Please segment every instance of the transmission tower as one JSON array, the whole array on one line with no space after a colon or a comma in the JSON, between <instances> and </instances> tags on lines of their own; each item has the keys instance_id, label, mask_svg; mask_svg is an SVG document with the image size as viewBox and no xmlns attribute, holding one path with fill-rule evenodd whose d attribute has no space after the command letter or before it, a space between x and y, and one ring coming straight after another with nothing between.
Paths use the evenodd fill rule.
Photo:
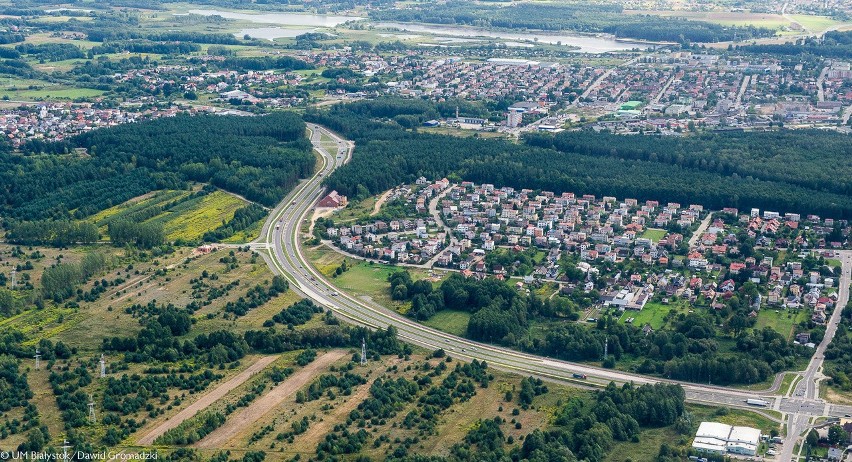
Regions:
<instances>
[{"instance_id":1,"label":"transmission tower","mask_svg":"<svg viewBox=\"0 0 852 462\"><path fill-rule=\"evenodd\" d=\"M17 272L15 269L12 269L10 273L10 289L16 289Z\"/></svg>"},{"instance_id":2,"label":"transmission tower","mask_svg":"<svg viewBox=\"0 0 852 462\"><path fill-rule=\"evenodd\" d=\"M71 447L68 442L67 439L64 439L63 446L61 447L63 451L63 460L68 460L68 451Z\"/></svg>"},{"instance_id":3,"label":"transmission tower","mask_svg":"<svg viewBox=\"0 0 852 462\"><path fill-rule=\"evenodd\" d=\"M88 410L89 408L89 417L90 421L94 424L96 421L95 409L94 408L95 404L91 395L89 397Z\"/></svg>"},{"instance_id":4,"label":"transmission tower","mask_svg":"<svg viewBox=\"0 0 852 462\"><path fill-rule=\"evenodd\" d=\"M99 364L100 366L100 376L101 378L105 377L106 373L106 369L104 355L102 354L100 358Z\"/></svg>"},{"instance_id":5,"label":"transmission tower","mask_svg":"<svg viewBox=\"0 0 852 462\"><path fill-rule=\"evenodd\" d=\"M362 338L361 355L360 361L361 365L366 365L367 361L366 350L366 343L364 338Z\"/></svg>"},{"instance_id":6,"label":"transmission tower","mask_svg":"<svg viewBox=\"0 0 852 462\"><path fill-rule=\"evenodd\" d=\"M35 369L38 370L39 370L40 366L40 361L41 355L39 349L36 349L34 357L35 359Z\"/></svg>"},{"instance_id":7,"label":"transmission tower","mask_svg":"<svg viewBox=\"0 0 852 462\"><path fill-rule=\"evenodd\" d=\"M608 338L605 338L605 344L603 360L607 360L608 354Z\"/></svg>"}]
</instances>

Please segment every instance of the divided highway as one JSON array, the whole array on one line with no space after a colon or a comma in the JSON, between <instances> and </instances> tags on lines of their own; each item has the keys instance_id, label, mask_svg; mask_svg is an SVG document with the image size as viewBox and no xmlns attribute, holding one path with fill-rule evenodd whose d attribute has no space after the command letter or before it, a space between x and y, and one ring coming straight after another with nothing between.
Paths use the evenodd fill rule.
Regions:
<instances>
[{"instance_id":1,"label":"divided highway","mask_svg":"<svg viewBox=\"0 0 852 462\"><path fill-rule=\"evenodd\" d=\"M826 415L841 416L852 413L852 407L829 404L818 398L816 382L822 363L824 350L840 318L833 315L827 335L792 397L775 395L775 390L753 392L718 386L673 381L584 365L522 353L509 349L471 341L424 326L375 303L340 292L314 268L302 252L300 241L313 207L324 192L323 178L351 158L354 144L317 125L308 124L315 150L321 156L321 168L313 177L302 182L274 209L262 230L261 238L250 246L260 253L274 272L285 276L293 289L332 311L339 317L351 323L379 329L394 325L403 341L431 349L442 348L453 356L469 360L481 360L498 369L578 385L601 385L612 381L642 383L678 383L684 388L688 401L724 406L747 408L746 399L759 397L771 403L769 407L788 416L789 435L784 448L790 451L798 435L807 428L810 418ZM839 306L844 306L849 295L850 269L852 265L852 253L844 253ZM320 141L322 134L335 141L337 152L329 152ZM585 374L588 380L574 379L573 374Z\"/></svg>"}]
</instances>

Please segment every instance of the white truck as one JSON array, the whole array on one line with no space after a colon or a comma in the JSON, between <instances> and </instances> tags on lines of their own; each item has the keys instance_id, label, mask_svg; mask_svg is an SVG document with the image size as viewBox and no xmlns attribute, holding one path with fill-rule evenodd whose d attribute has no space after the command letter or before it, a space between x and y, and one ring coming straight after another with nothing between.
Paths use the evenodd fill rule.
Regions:
<instances>
[{"instance_id":1,"label":"white truck","mask_svg":"<svg viewBox=\"0 0 852 462\"><path fill-rule=\"evenodd\" d=\"M763 407L768 407L770 403L768 401L759 399L747 399L746 402L749 405Z\"/></svg>"}]
</instances>

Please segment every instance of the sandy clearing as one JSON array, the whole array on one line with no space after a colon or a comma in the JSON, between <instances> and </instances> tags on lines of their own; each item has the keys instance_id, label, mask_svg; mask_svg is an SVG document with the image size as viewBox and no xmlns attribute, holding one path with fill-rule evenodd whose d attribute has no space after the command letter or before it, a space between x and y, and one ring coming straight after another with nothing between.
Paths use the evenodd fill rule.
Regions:
<instances>
[{"instance_id":1,"label":"sandy clearing","mask_svg":"<svg viewBox=\"0 0 852 462\"><path fill-rule=\"evenodd\" d=\"M199 448L221 448L240 432L248 428L254 423L287 399L293 399L296 392L304 386L314 377L316 372L327 367L348 354L345 350L333 350L323 355L295 373L289 378L236 414L232 415L223 425L209 434L203 439L194 445Z\"/></svg>"},{"instance_id":2,"label":"sandy clearing","mask_svg":"<svg viewBox=\"0 0 852 462\"><path fill-rule=\"evenodd\" d=\"M229 380L203 396L192 404L164 422L137 441L139 445L152 445L155 439L163 434L167 431L176 427L181 423L220 399L254 375L262 370L278 358L278 355L270 355L261 358L253 364Z\"/></svg>"},{"instance_id":3,"label":"sandy clearing","mask_svg":"<svg viewBox=\"0 0 852 462\"><path fill-rule=\"evenodd\" d=\"M382 206L387 200L394 189L390 189L382 194L379 198L374 205L373 211L371 212L370 216L374 216L378 214Z\"/></svg>"}]
</instances>

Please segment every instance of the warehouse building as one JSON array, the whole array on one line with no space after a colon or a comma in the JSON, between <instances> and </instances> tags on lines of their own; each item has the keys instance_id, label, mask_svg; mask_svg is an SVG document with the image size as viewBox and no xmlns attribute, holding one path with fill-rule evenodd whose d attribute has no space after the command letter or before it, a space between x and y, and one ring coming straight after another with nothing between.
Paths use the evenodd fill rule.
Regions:
<instances>
[{"instance_id":1,"label":"warehouse building","mask_svg":"<svg viewBox=\"0 0 852 462\"><path fill-rule=\"evenodd\" d=\"M761 435L760 430L754 428L733 426L715 422L701 422L692 446L697 451L713 454L735 454L752 456L756 455Z\"/></svg>"}]
</instances>

